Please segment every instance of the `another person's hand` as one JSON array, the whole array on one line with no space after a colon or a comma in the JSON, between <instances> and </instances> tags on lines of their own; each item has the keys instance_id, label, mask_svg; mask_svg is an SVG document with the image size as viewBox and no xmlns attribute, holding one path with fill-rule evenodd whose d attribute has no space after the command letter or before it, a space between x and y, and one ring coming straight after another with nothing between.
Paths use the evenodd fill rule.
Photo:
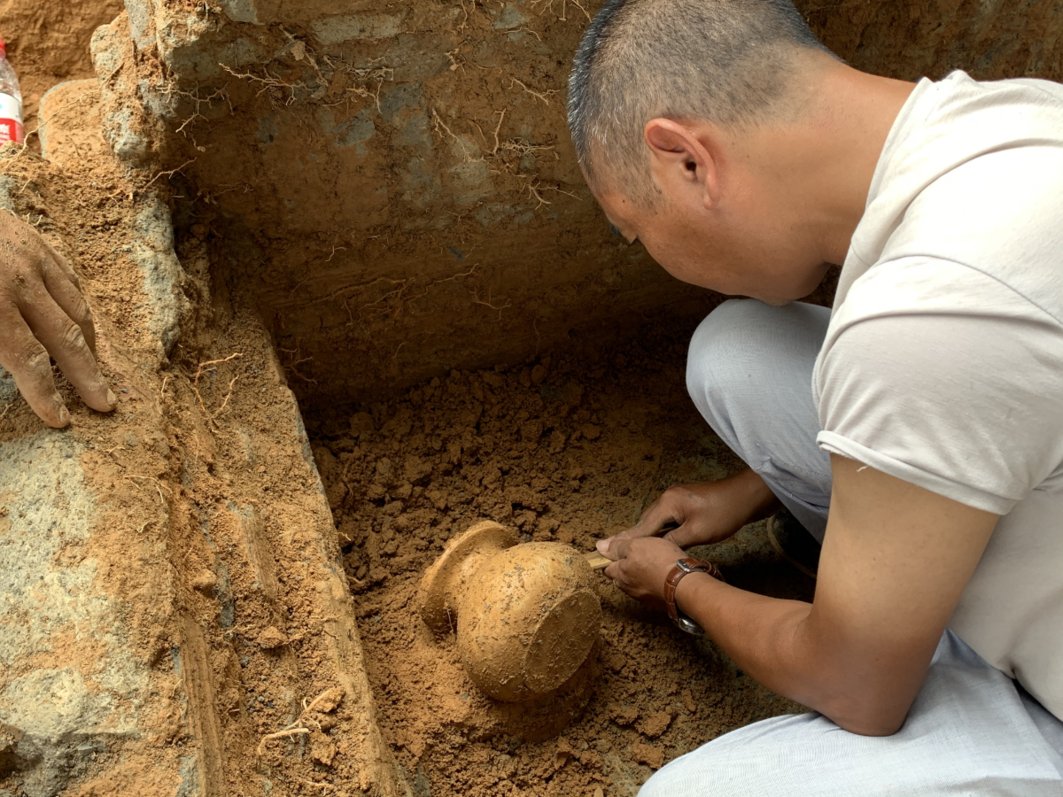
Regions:
<instances>
[{"instance_id":1,"label":"another person's hand","mask_svg":"<svg viewBox=\"0 0 1063 797\"><path fill-rule=\"evenodd\" d=\"M101 413L114 409L115 398L98 366L95 355L95 331L91 313L82 293L78 278L67 262L32 227L6 212L0 212L0 365L11 374L19 391L37 415L49 426L60 428L69 424L70 416L56 387L50 361L52 357L89 407Z\"/></svg>"}]
</instances>

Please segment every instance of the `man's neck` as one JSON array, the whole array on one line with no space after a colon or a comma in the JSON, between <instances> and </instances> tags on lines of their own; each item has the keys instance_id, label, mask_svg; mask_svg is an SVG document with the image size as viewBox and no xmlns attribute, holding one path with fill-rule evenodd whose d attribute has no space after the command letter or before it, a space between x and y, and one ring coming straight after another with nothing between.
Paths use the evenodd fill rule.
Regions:
<instances>
[{"instance_id":1,"label":"man's neck","mask_svg":"<svg viewBox=\"0 0 1063 797\"><path fill-rule=\"evenodd\" d=\"M762 145L768 147L773 177L778 183L777 189L787 195L802 216L798 221L812 231L823 261L840 265L844 262L852 236L864 212L872 179L886 140L899 112L915 88L915 84L860 72L836 61L824 59L809 70L809 83L803 91L802 104L791 124L764 130Z\"/></svg>"}]
</instances>

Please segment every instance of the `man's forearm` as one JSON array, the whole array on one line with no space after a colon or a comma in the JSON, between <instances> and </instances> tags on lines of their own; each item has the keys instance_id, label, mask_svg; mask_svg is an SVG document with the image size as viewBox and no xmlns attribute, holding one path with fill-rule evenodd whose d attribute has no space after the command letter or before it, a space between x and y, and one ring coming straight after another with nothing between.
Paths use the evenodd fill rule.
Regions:
<instances>
[{"instance_id":1,"label":"man's forearm","mask_svg":"<svg viewBox=\"0 0 1063 797\"><path fill-rule=\"evenodd\" d=\"M903 721L910 703L909 691L883 682L881 668L864 660L859 650L819 634L810 620L812 605L805 602L767 597L725 584L705 574L691 574L680 583L676 597L677 605L701 626L713 640L751 677L776 692L823 714L848 730L869 735L882 735L894 732Z\"/></svg>"},{"instance_id":2,"label":"man's forearm","mask_svg":"<svg viewBox=\"0 0 1063 797\"><path fill-rule=\"evenodd\" d=\"M824 714L844 729L867 735L887 735L899 729L924 680L935 650L965 588L976 569L999 519L995 514L966 505L838 455L833 455L831 508L813 604L765 597L732 587L700 572L682 578L675 594L677 607L695 620L743 670L773 690ZM620 547L618 561L611 569L630 595L652 594L644 584L657 580L674 551L637 540ZM745 484L756 494L756 484Z\"/></svg>"}]
</instances>

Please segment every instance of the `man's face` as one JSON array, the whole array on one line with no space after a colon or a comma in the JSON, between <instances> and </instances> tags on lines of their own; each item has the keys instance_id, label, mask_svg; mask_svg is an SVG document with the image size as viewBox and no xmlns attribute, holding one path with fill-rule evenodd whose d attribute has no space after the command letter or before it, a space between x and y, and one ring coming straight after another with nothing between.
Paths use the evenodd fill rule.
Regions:
<instances>
[{"instance_id":1,"label":"man's face","mask_svg":"<svg viewBox=\"0 0 1063 797\"><path fill-rule=\"evenodd\" d=\"M676 279L727 295L752 297L771 304L783 304L806 297L819 285L830 267L810 254L814 250L800 226L786 218L794 210L768 197L758 197L754 187L744 191L734 190L719 206L707 208L689 193L670 195L665 185L652 208L631 200L619 191L596 191L595 196L611 223L628 242L640 241L654 260Z\"/></svg>"}]
</instances>

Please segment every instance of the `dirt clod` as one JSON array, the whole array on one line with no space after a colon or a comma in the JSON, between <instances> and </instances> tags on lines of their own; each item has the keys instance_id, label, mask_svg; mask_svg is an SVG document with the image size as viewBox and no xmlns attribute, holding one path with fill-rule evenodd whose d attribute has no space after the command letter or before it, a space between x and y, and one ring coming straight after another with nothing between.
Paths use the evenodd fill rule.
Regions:
<instances>
[{"instance_id":1,"label":"dirt clod","mask_svg":"<svg viewBox=\"0 0 1063 797\"><path fill-rule=\"evenodd\" d=\"M635 761L639 763L644 764L655 770L663 766L665 759L664 751L658 747L640 742L631 745L631 754Z\"/></svg>"},{"instance_id":2,"label":"dirt clod","mask_svg":"<svg viewBox=\"0 0 1063 797\"><path fill-rule=\"evenodd\" d=\"M324 766L331 767L338 751L336 744L322 731L312 731L310 737L310 756L312 760Z\"/></svg>"},{"instance_id":3,"label":"dirt clod","mask_svg":"<svg viewBox=\"0 0 1063 797\"><path fill-rule=\"evenodd\" d=\"M638 723L638 730L645 736L652 739L658 738L667 730L673 719L673 715L669 712L658 712L646 718Z\"/></svg>"},{"instance_id":4,"label":"dirt clod","mask_svg":"<svg viewBox=\"0 0 1063 797\"><path fill-rule=\"evenodd\" d=\"M276 650L288 644L288 638L274 626L270 626L265 629L257 636L255 641L258 646L265 650Z\"/></svg>"},{"instance_id":5,"label":"dirt clod","mask_svg":"<svg viewBox=\"0 0 1063 797\"><path fill-rule=\"evenodd\" d=\"M190 582L191 586L198 591L208 594L212 594L218 582L216 574L212 571L208 569L204 569L194 574Z\"/></svg>"}]
</instances>

